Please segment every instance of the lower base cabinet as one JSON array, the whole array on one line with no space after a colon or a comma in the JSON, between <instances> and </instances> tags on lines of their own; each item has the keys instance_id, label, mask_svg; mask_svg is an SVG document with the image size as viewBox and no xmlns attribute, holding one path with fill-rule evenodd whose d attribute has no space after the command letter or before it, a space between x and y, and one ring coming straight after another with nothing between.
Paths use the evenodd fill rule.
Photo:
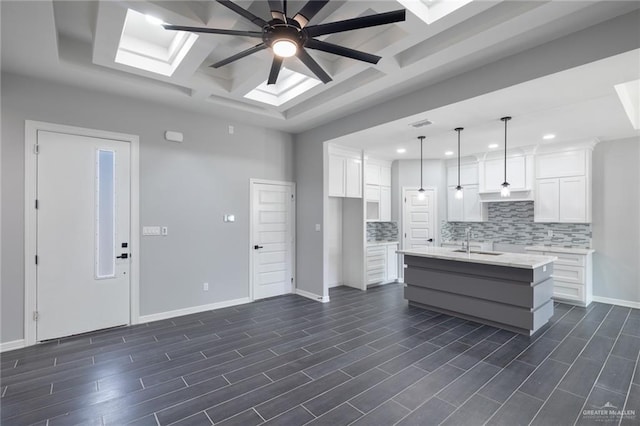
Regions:
<instances>
[{"instance_id":1,"label":"lower base cabinet","mask_svg":"<svg viewBox=\"0 0 640 426\"><path fill-rule=\"evenodd\" d=\"M535 254L558 257L554 264L554 270L553 274L554 282L554 287L553 296L556 300L585 307L589 305L592 301L592 254L595 250L587 249L576 249L556 248L548 246L535 246L531 247L527 247L525 251Z\"/></svg>"},{"instance_id":2,"label":"lower base cabinet","mask_svg":"<svg viewBox=\"0 0 640 426\"><path fill-rule=\"evenodd\" d=\"M367 285L373 285L397 281L398 275L398 256L396 252L398 245L397 243L375 243L367 246L366 263L366 277Z\"/></svg>"}]
</instances>

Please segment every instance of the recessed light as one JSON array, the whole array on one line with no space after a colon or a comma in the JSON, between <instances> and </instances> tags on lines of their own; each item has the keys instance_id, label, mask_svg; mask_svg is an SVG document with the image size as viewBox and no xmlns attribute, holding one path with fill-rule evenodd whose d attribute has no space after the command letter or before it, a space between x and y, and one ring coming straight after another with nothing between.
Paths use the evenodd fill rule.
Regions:
<instances>
[{"instance_id":1,"label":"recessed light","mask_svg":"<svg viewBox=\"0 0 640 426\"><path fill-rule=\"evenodd\" d=\"M493 143L489 145L488 148L493 149L498 148L499 145L495 143Z\"/></svg>"},{"instance_id":2,"label":"recessed light","mask_svg":"<svg viewBox=\"0 0 640 426\"><path fill-rule=\"evenodd\" d=\"M543 136L543 139L546 140L550 140L555 138L555 134L547 134Z\"/></svg>"},{"instance_id":3,"label":"recessed light","mask_svg":"<svg viewBox=\"0 0 640 426\"><path fill-rule=\"evenodd\" d=\"M146 21L151 24L159 26L163 24L164 22L160 19L154 16L150 15L145 15Z\"/></svg>"},{"instance_id":4,"label":"recessed light","mask_svg":"<svg viewBox=\"0 0 640 426\"><path fill-rule=\"evenodd\" d=\"M450 156L454 154L454 152L452 151L446 151L445 154L446 156Z\"/></svg>"},{"instance_id":5,"label":"recessed light","mask_svg":"<svg viewBox=\"0 0 640 426\"><path fill-rule=\"evenodd\" d=\"M406 152L406 149L404 148L398 148L396 151L401 154Z\"/></svg>"}]
</instances>

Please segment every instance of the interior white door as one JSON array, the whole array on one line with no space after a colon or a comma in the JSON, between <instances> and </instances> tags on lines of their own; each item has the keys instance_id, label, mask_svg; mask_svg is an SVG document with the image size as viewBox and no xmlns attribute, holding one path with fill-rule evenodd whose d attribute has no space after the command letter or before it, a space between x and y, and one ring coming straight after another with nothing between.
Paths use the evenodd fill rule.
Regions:
<instances>
[{"instance_id":1,"label":"interior white door","mask_svg":"<svg viewBox=\"0 0 640 426\"><path fill-rule=\"evenodd\" d=\"M294 211L293 188L291 184L265 183L253 182L251 190L252 194L252 257L253 298L258 299L286 294L293 292L293 241Z\"/></svg>"},{"instance_id":2,"label":"interior white door","mask_svg":"<svg viewBox=\"0 0 640 426\"><path fill-rule=\"evenodd\" d=\"M402 206L403 210L403 249L411 249L432 246L435 244L435 237L437 230L437 226L435 222L435 191L431 189L426 189L424 198L420 200L418 190L414 189L405 189Z\"/></svg>"},{"instance_id":3,"label":"interior white door","mask_svg":"<svg viewBox=\"0 0 640 426\"><path fill-rule=\"evenodd\" d=\"M44 131L38 131L37 180L37 313L36 339L39 341L86 332L129 323L130 290L128 245L130 240L130 145L126 142Z\"/></svg>"}]
</instances>

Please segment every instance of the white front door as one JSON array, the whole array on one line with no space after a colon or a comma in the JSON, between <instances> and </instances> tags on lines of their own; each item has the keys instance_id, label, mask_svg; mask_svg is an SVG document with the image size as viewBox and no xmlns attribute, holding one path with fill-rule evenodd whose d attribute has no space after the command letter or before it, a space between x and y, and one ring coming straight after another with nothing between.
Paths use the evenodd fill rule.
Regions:
<instances>
[{"instance_id":1,"label":"white front door","mask_svg":"<svg viewBox=\"0 0 640 426\"><path fill-rule=\"evenodd\" d=\"M41 341L129 323L130 271L129 249L130 239L130 144L126 142L38 130L37 140L39 151L37 158L37 311L36 341Z\"/></svg>"},{"instance_id":2,"label":"white front door","mask_svg":"<svg viewBox=\"0 0 640 426\"><path fill-rule=\"evenodd\" d=\"M402 237L403 245L403 249L410 249L434 246L437 227L435 219L435 202L436 198L434 189L425 189L424 198L420 199L418 189L403 189L403 201L402 205L403 211Z\"/></svg>"},{"instance_id":3,"label":"white front door","mask_svg":"<svg viewBox=\"0 0 640 426\"><path fill-rule=\"evenodd\" d=\"M293 292L293 269L294 215L293 184L287 183L267 183L251 182L252 208L252 232L251 239L253 298L258 299L286 294Z\"/></svg>"}]
</instances>

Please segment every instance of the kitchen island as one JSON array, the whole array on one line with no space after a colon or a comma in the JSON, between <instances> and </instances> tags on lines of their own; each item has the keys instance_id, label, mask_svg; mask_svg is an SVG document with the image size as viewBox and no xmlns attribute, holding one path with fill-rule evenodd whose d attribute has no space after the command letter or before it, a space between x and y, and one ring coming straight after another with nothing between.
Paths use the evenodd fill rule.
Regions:
<instances>
[{"instance_id":1,"label":"kitchen island","mask_svg":"<svg viewBox=\"0 0 640 426\"><path fill-rule=\"evenodd\" d=\"M405 298L412 305L491 325L530 336L546 324L553 313L553 302L551 298L553 294L553 263L557 257L516 253L484 252L466 252L450 248L434 247L416 249L398 250L404 257L405 271L404 275L405 289Z\"/></svg>"}]
</instances>

